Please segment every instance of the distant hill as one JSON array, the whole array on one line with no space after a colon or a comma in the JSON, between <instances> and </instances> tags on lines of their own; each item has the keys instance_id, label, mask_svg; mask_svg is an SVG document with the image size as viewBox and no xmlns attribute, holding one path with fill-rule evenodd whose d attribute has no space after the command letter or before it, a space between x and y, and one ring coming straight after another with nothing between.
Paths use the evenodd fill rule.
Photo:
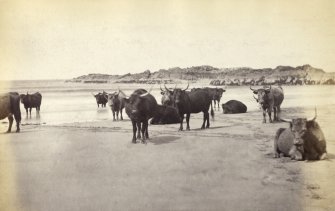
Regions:
<instances>
[{"instance_id":1,"label":"distant hill","mask_svg":"<svg viewBox=\"0 0 335 211\"><path fill-rule=\"evenodd\" d=\"M274 69L270 68L256 69L247 67L229 68L218 68L210 66L194 66L186 68L175 67L167 69L163 69L153 72L147 70L141 73L130 74L130 73L123 75L93 74L85 75L68 80L66 82L95 83L152 83L177 83L184 80L191 81L196 81L202 79L208 79L212 80L213 85L230 84L226 81L235 82L242 86L241 82L254 81L262 81L267 82L280 81L283 83L290 80L313 81L314 84L333 83L334 79L335 73L326 73L321 69L315 68L307 64L305 65L295 67L287 66L278 66Z\"/></svg>"}]
</instances>

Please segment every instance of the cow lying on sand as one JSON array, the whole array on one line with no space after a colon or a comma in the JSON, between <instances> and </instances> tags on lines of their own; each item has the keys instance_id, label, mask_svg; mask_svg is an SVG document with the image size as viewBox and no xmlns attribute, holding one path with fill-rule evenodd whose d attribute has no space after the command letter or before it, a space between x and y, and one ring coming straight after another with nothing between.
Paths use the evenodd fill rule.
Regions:
<instances>
[{"instance_id":1,"label":"cow lying on sand","mask_svg":"<svg viewBox=\"0 0 335 211\"><path fill-rule=\"evenodd\" d=\"M222 109L224 114L231 114L242 113L246 113L247 109L247 106L241 102L236 100L230 100L223 104L222 105Z\"/></svg>"},{"instance_id":2,"label":"cow lying on sand","mask_svg":"<svg viewBox=\"0 0 335 211\"><path fill-rule=\"evenodd\" d=\"M177 111L174 107L168 106L157 105L157 109L156 113L152 119L151 118L150 124L156 125L161 124L169 124L180 123L181 120L179 115Z\"/></svg>"},{"instance_id":3,"label":"cow lying on sand","mask_svg":"<svg viewBox=\"0 0 335 211\"><path fill-rule=\"evenodd\" d=\"M277 130L274 142L274 157L277 158L283 156L287 156L294 160L321 160L327 157L326 147L326 143L324 135L319 125L315 120L316 118L316 114L313 119L309 120L305 118L298 118L290 120L282 120L290 123L290 128L281 128Z\"/></svg>"},{"instance_id":4,"label":"cow lying on sand","mask_svg":"<svg viewBox=\"0 0 335 211\"><path fill-rule=\"evenodd\" d=\"M20 97L18 93L14 92L10 92L10 93L0 95L0 120L5 118L7 117L9 121L9 126L7 132L7 133L11 132L11 128L13 123L13 119L14 119L15 118L17 128L16 132L20 132L20 128L19 125L21 120L20 103ZM13 118L13 114L14 116L14 118Z\"/></svg>"}]
</instances>

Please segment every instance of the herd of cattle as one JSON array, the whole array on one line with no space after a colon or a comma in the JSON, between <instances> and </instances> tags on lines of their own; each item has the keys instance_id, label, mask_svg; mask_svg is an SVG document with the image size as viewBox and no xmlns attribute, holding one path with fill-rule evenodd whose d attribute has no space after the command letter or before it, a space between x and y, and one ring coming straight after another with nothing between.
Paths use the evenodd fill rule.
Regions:
<instances>
[{"instance_id":1,"label":"herd of cattle","mask_svg":"<svg viewBox=\"0 0 335 211\"><path fill-rule=\"evenodd\" d=\"M150 94L151 90L137 89L128 97L121 89L113 93L101 92L103 93L93 94L96 100L97 106L106 107L106 103L110 106L113 114L113 120L119 120L123 120L122 112L124 108L132 123L133 131L132 143L136 143L136 139L140 139L143 144L149 138L148 127L150 118L152 124L165 124L180 123L179 131L183 130L183 121L186 113L186 130L190 130L190 114L203 112L203 122L200 129L210 128L209 113L210 108L211 118L214 118L213 101L214 103L214 109L220 110L220 102L222 95L226 90L222 88L194 88L187 92L189 85L184 89L176 88L171 89L164 86L164 89L160 88L162 97L160 106L152 94ZM282 87L270 87L256 89L250 88L254 95L255 100L258 102L263 112L263 123L266 123L266 114L268 114L269 122L278 121L290 122L290 127L278 129L275 137L274 146L274 157L288 156L295 160L317 160L326 158L326 145L325 138L321 129L316 121L316 109L315 112L315 117L311 119L301 118L287 120L280 118L280 107L284 99L284 93ZM6 94L0 95L0 119L9 118L9 126L7 132L11 132L12 123L15 118L17 128L16 132L20 131L21 112L20 111L20 100L24 107L28 117L28 110L30 117L32 108L36 108L37 116L39 113L42 99L42 95L38 92L34 94L19 94L15 92L11 92ZM247 107L242 102L235 100L231 100L221 105L224 114L228 114L243 113L247 112ZM274 114L272 120L272 110Z\"/></svg>"}]
</instances>

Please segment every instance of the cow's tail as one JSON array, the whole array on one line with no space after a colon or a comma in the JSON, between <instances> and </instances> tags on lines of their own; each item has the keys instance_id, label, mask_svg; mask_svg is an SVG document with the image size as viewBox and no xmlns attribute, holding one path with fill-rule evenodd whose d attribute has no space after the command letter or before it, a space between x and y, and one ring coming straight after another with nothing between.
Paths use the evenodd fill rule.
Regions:
<instances>
[{"instance_id":1,"label":"cow's tail","mask_svg":"<svg viewBox=\"0 0 335 211\"><path fill-rule=\"evenodd\" d=\"M210 105L211 107L211 115L213 122L214 120L214 112L212 104L212 100Z\"/></svg>"}]
</instances>

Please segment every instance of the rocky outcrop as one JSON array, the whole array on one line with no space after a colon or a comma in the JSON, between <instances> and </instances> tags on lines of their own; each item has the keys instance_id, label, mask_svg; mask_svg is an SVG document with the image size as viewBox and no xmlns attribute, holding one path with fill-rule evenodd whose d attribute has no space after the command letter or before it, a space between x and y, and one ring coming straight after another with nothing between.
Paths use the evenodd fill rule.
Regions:
<instances>
[{"instance_id":1,"label":"rocky outcrop","mask_svg":"<svg viewBox=\"0 0 335 211\"><path fill-rule=\"evenodd\" d=\"M211 80L210 84L215 85L266 85L277 84L300 85L306 84L310 85L317 84L334 84L335 73L326 73L321 69L315 68L309 65L303 65L295 67L287 66L278 66L275 68L270 68L256 69L247 67L231 68L217 68L210 66L196 66L185 68L176 67L167 69L161 69L155 72L151 72L147 70L141 73L119 75L97 74L91 74L78 77L67 81L68 82L93 83L144 83L148 84L167 83L178 83L181 81L188 81L195 82L202 79L207 79Z\"/></svg>"}]
</instances>

